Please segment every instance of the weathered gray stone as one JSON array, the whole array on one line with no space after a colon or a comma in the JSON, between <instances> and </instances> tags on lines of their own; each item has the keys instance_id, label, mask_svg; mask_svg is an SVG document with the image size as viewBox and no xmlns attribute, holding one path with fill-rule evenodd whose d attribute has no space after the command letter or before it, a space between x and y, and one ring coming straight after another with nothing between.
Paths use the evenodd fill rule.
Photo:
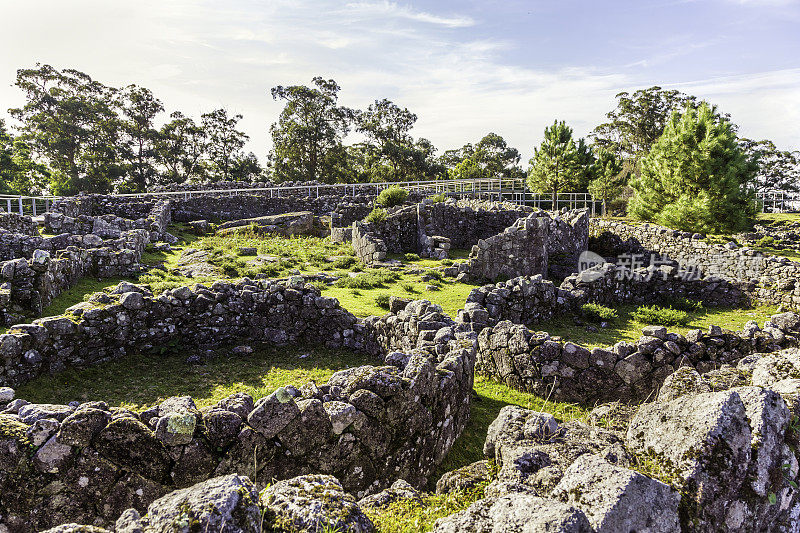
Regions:
<instances>
[{"instance_id":1,"label":"weathered gray stone","mask_svg":"<svg viewBox=\"0 0 800 533\"><path fill-rule=\"evenodd\" d=\"M264 510L264 527L269 528L276 528L299 531L311 531L332 530L351 531L355 533L365 533L374 531L374 526L367 516L363 513L352 496L344 492L340 483L332 476L313 474L277 482L261 492L260 500Z\"/></svg>"},{"instance_id":2,"label":"weathered gray stone","mask_svg":"<svg viewBox=\"0 0 800 533\"><path fill-rule=\"evenodd\" d=\"M525 493L513 493L496 498L486 498L478 501L465 510L437 520L433 529L434 533L555 533L590 533L592 529L584 513L572 506L553 500L549 500Z\"/></svg>"},{"instance_id":3,"label":"weathered gray stone","mask_svg":"<svg viewBox=\"0 0 800 533\"><path fill-rule=\"evenodd\" d=\"M148 506L147 513L142 519L146 531L173 531L183 533L194 531L217 531L221 533L235 533L249 531L260 531L261 519L257 492L251 482L246 478L234 474L211 479L185 489L177 490L155 501Z\"/></svg>"},{"instance_id":4,"label":"weathered gray stone","mask_svg":"<svg viewBox=\"0 0 800 533\"><path fill-rule=\"evenodd\" d=\"M578 458L565 472L552 494L581 509L586 515L595 533L610 533L631 531L657 533L677 533L681 531L678 514L679 494L669 486L628 469L615 466L595 455L585 454Z\"/></svg>"}]
</instances>

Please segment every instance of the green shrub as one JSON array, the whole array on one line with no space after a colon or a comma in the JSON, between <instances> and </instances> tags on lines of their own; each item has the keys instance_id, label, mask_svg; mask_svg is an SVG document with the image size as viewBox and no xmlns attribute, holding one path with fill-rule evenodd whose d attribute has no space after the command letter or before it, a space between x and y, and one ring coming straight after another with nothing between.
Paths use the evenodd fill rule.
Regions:
<instances>
[{"instance_id":1,"label":"green shrub","mask_svg":"<svg viewBox=\"0 0 800 533\"><path fill-rule=\"evenodd\" d=\"M314 287L318 289L320 292L328 287L327 283L319 280L316 280L308 282L306 284Z\"/></svg>"},{"instance_id":2,"label":"green shrub","mask_svg":"<svg viewBox=\"0 0 800 533\"><path fill-rule=\"evenodd\" d=\"M434 195L427 198L429 200L433 202L434 203L440 203L445 201L446 197L444 193L441 193Z\"/></svg>"},{"instance_id":3,"label":"green shrub","mask_svg":"<svg viewBox=\"0 0 800 533\"><path fill-rule=\"evenodd\" d=\"M392 186L380 192L375 201L376 205L388 208L389 207L393 207L401 204L409 197L409 191L396 186Z\"/></svg>"},{"instance_id":4,"label":"green shrub","mask_svg":"<svg viewBox=\"0 0 800 533\"><path fill-rule=\"evenodd\" d=\"M400 285L402 289L409 293L416 293L418 292L415 287L413 283L407 282L405 282Z\"/></svg>"},{"instance_id":5,"label":"green shrub","mask_svg":"<svg viewBox=\"0 0 800 533\"><path fill-rule=\"evenodd\" d=\"M406 253L404 257L406 261L418 261L421 259L419 255L415 253Z\"/></svg>"},{"instance_id":6,"label":"green shrub","mask_svg":"<svg viewBox=\"0 0 800 533\"><path fill-rule=\"evenodd\" d=\"M454 264L453 260L448 258L446 258L441 260L441 264L444 266L450 266Z\"/></svg>"},{"instance_id":7,"label":"green shrub","mask_svg":"<svg viewBox=\"0 0 800 533\"><path fill-rule=\"evenodd\" d=\"M684 311L652 305L654 306L640 306L630 315L632 319L644 324L653 325L671 326L680 325L685 325L689 323L689 315Z\"/></svg>"},{"instance_id":8,"label":"green shrub","mask_svg":"<svg viewBox=\"0 0 800 533\"><path fill-rule=\"evenodd\" d=\"M364 218L364 222L371 223L384 223L387 217L387 212L382 208L375 208Z\"/></svg>"},{"instance_id":9,"label":"green shrub","mask_svg":"<svg viewBox=\"0 0 800 533\"><path fill-rule=\"evenodd\" d=\"M689 299L684 297L672 299L668 302L668 306L673 309L689 312L699 312L703 310L703 306L702 302L697 301Z\"/></svg>"},{"instance_id":10,"label":"green shrub","mask_svg":"<svg viewBox=\"0 0 800 533\"><path fill-rule=\"evenodd\" d=\"M375 297L375 302L377 306L383 309L389 309L389 302L390 296L387 294L380 294Z\"/></svg>"},{"instance_id":11,"label":"green shrub","mask_svg":"<svg viewBox=\"0 0 800 533\"><path fill-rule=\"evenodd\" d=\"M586 319L595 322L611 321L618 318L618 314L616 310L596 303L586 303L581 306L581 315Z\"/></svg>"},{"instance_id":12,"label":"green shrub","mask_svg":"<svg viewBox=\"0 0 800 533\"><path fill-rule=\"evenodd\" d=\"M775 239L771 236L765 236L757 241L757 246L762 247L771 247L775 245Z\"/></svg>"},{"instance_id":13,"label":"green shrub","mask_svg":"<svg viewBox=\"0 0 800 533\"><path fill-rule=\"evenodd\" d=\"M356 264L357 260L355 257L349 256L341 257L334 260L333 267L339 269L349 269Z\"/></svg>"},{"instance_id":14,"label":"green shrub","mask_svg":"<svg viewBox=\"0 0 800 533\"><path fill-rule=\"evenodd\" d=\"M442 272L437 270L426 270L425 274L430 277L432 281L439 281L439 282L443 281L443 277L444 277Z\"/></svg>"},{"instance_id":15,"label":"green shrub","mask_svg":"<svg viewBox=\"0 0 800 533\"><path fill-rule=\"evenodd\" d=\"M399 279L399 274L385 269L379 269L360 273L353 277L348 276L340 278L335 284L339 287L352 288L365 290L382 287Z\"/></svg>"}]
</instances>

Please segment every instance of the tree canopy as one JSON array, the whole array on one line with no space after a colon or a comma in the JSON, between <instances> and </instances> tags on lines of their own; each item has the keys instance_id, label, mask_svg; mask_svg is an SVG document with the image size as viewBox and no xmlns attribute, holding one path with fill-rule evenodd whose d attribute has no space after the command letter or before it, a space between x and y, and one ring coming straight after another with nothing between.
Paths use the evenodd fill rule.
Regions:
<instances>
[{"instance_id":1,"label":"tree canopy","mask_svg":"<svg viewBox=\"0 0 800 533\"><path fill-rule=\"evenodd\" d=\"M588 171L585 167L590 158L584 153L580 153L573 139L573 130L562 121L556 121L550 126L544 129L544 138L540 146L534 148L534 154L530 161L530 169L528 175L528 186L532 191L552 193L552 205L556 205L558 192L573 191L580 186L582 180Z\"/></svg>"},{"instance_id":2,"label":"tree canopy","mask_svg":"<svg viewBox=\"0 0 800 533\"><path fill-rule=\"evenodd\" d=\"M715 107L702 103L698 108L688 105L683 113L673 112L662 135L641 162L641 173L630 182L635 193L628 206L628 213L636 219L651 221L673 228L710 233L726 233L745 229L755 213L754 186L757 169L755 164L740 147L730 121L718 113Z\"/></svg>"},{"instance_id":3,"label":"tree canopy","mask_svg":"<svg viewBox=\"0 0 800 533\"><path fill-rule=\"evenodd\" d=\"M335 80L317 76L307 85L278 85L269 90L273 99L284 103L279 117L270 129L272 144L265 170L254 153L245 151L249 138L239 127L242 115L215 108L194 119L177 110L169 111L149 89L133 84L120 88L108 86L75 69L58 70L47 64L17 71L16 85L26 98L22 106L8 111L18 123L13 128L0 121L0 191L23 193L136 192L167 184L209 180L255 181L268 178L276 181L373 182L439 179L526 178L531 190L552 194L589 191L605 203L628 189L631 178L641 190L630 209L643 217L656 217L645 197L658 194L660 204L689 201L662 180L665 172L683 176L684 185L702 182L700 175L727 176L710 168L727 163L715 159L735 151L719 149L704 160L693 151L719 146L726 134L733 137L743 157L756 172L747 190L765 191L800 191L800 153L780 149L768 140L736 139L737 126L715 109L703 111L700 129L717 132L718 143L694 141L690 146L687 123L678 139L666 140L679 134L676 117L700 116L698 98L673 89L665 90L658 86L616 94L616 105L586 139L576 138L567 123L558 120L546 128L541 146L537 146L526 170L520 167L520 152L492 131L475 143L444 151L439 157L432 141L413 135L418 116L409 109L386 98L375 100L362 111L339 105L340 86ZM709 183L707 204L720 195L731 196L727 177L724 184ZM641 187L652 185L663 187L647 194ZM698 214L704 201L700 196L693 205ZM351 131L360 137L348 144Z\"/></svg>"},{"instance_id":4,"label":"tree canopy","mask_svg":"<svg viewBox=\"0 0 800 533\"><path fill-rule=\"evenodd\" d=\"M312 80L313 88L304 85L278 86L271 89L272 98L286 102L277 122L271 128L273 146L269 156L269 164L277 181L297 180L316 180L332 183L337 181L337 164L343 156L342 140L350 128L355 112L338 104L338 93L341 87L333 80L317 76Z\"/></svg>"}]
</instances>

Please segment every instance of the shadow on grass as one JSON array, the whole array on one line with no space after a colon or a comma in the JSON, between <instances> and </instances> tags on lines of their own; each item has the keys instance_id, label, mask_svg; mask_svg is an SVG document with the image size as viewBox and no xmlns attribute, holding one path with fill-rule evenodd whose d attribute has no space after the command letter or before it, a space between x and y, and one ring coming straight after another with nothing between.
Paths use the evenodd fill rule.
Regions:
<instances>
[{"instance_id":1,"label":"shadow on grass","mask_svg":"<svg viewBox=\"0 0 800 533\"><path fill-rule=\"evenodd\" d=\"M82 369L69 369L56 375L40 377L17 389L17 396L32 402L65 404L71 401L105 401L110 405L139 410L153 405L170 396L192 395L198 407L208 406L235 392L246 392L256 398L268 395L278 387L291 384L299 387L309 381L324 382L336 371L349 367L377 363L371 356L343 350L333 350L318 346L260 347L251 355L234 355L229 348L218 350L202 364L186 364L187 356L202 350L187 350L172 345L170 354L137 354Z\"/></svg>"},{"instance_id":2,"label":"shadow on grass","mask_svg":"<svg viewBox=\"0 0 800 533\"><path fill-rule=\"evenodd\" d=\"M508 405L516 405L529 409L548 412L561 421L586 418L588 412L576 404L548 401L533 394L519 391L493 380L476 375L470 416L470 420L462 434L455 442L449 454L429 479L429 488L433 489L440 476L445 473L483 459L483 447L489 426L495 419L502 408Z\"/></svg>"}]
</instances>

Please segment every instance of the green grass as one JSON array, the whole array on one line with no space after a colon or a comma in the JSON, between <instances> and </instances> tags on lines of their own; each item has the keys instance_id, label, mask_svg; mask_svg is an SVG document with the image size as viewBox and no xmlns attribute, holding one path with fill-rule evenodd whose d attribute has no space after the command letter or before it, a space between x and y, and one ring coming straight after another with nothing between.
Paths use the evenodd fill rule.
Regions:
<instances>
[{"instance_id":1,"label":"green grass","mask_svg":"<svg viewBox=\"0 0 800 533\"><path fill-rule=\"evenodd\" d=\"M463 260L468 258L470 253L470 249L452 249L448 251L449 258L444 260L439 260L427 258L419 258L418 254L401 254L391 253L387 254L387 258L402 262L404 266L409 266L421 268L434 268L444 266L448 266L452 264L454 260Z\"/></svg>"},{"instance_id":2,"label":"green grass","mask_svg":"<svg viewBox=\"0 0 800 533\"><path fill-rule=\"evenodd\" d=\"M70 369L56 375L40 377L18 388L16 396L32 402L63 404L72 401L104 400L110 405L139 410L149 407L170 396L191 395L199 407L209 406L235 392L246 392L256 398L268 395L278 387L292 384L298 387L311 380L322 384L336 371L349 367L376 363L375 359L362 354L313 346L289 347L256 347L256 351L248 356L231 355L230 348L217 350L216 355L201 365L186 364L185 358L196 350L186 349L180 354L138 354L103 363L80 370Z\"/></svg>"},{"instance_id":3,"label":"green grass","mask_svg":"<svg viewBox=\"0 0 800 533\"><path fill-rule=\"evenodd\" d=\"M462 467L484 458L482 450L489 425L497 416L501 408L507 405L516 405L529 409L548 412L561 421L586 418L588 412L575 404L547 401L533 394L518 391L496 381L480 376L476 376L474 386L477 396L473 396L470 420L463 433L455 442L448 456L430 479L433 485L443 473Z\"/></svg>"},{"instance_id":4,"label":"green grass","mask_svg":"<svg viewBox=\"0 0 800 533\"><path fill-rule=\"evenodd\" d=\"M394 281L384 283L382 287L365 288L357 287L353 288L330 286L323 289L322 295L337 298L342 307L359 317L364 317L373 315L382 316L387 312L376 303L376 298L383 296L388 297L392 295L397 296L416 299L426 299L441 306L445 312L452 317L456 316L458 310L463 308L469 294L477 285L458 283L450 280L442 283L439 291L427 291L425 287L430 283L421 283L420 276L404 274Z\"/></svg>"},{"instance_id":5,"label":"green grass","mask_svg":"<svg viewBox=\"0 0 800 533\"><path fill-rule=\"evenodd\" d=\"M131 278L114 277L97 280L97 278L83 278L74 286L55 297L51 303L43 309L42 317L63 315L67 308L84 301L86 296L115 286L122 281L132 281Z\"/></svg>"},{"instance_id":6,"label":"green grass","mask_svg":"<svg viewBox=\"0 0 800 533\"><path fill-rule=\"evenodd\" d=\"M423 495L421 504L410 500L400 500L390 505L384 510L376 512L366 512L375 526L378 533L419 533L431 531L436 520L468 508L474 502L484 497L486 482L470 490L464 490L442 495L434 494L427 494Z\"/></svg>"},{"instance_id":7,"label":"green grass","mask_svg":"<svg viewBox=\"0 0 800 533\"><path fill-rule=\"evenodd\" d=\"M294 270L298 270L303 273L315 273L321 271L349 270L355 266L356 262L351 244L334 244L327 238L304 236L285 237L272 235L261 235L250 231L236 234L221 236L215 235L204 237L193 243L194 248L211 251L211 258L209 262L219 267L228 277L254 277L258 274L265 274L270 277L284 277ZM246 258L239 255L238 250L243 247L256 248L257 254L276 257L278 261L261 264L252 258Z\"/></svg>"},{"instance_id":8,"label":"green grass","mask_svg":"<svg viewBox=\"0 0 800 533\"><path fill-rule=\"evenodd\" d=\"M768 225L781 225L793 222L800 222L800 213L759 213L756 218L757 223Z\"/></svg>"},{"instance_id":9,"label":"green grass","mask_svg":"<svg viewBox=\"0 0 800 533\"><path fill-rule=\"evenodd\" d=\"M637 341L640 337L642 328L648 324L636 321L632 315L639 306L635 305L621 305L614 308L619 313L619 318L610 323L610 327L593 332L582 326L575 325L572 317L568 316L555 318L541 323L531 329L546 331L553 336L559 336L567 340L587 346L609 346L621 341ZM752 309L724 308L707 308L697 311L688 312L688 323L684 326L669 326L669 331L683 334L692 329L700 329L707 330L710 325L718 325L729 330L740 330L748 320L756 320L760 325L778 310L776 306L759 306Z\"/></svg>"}]
</instances>

